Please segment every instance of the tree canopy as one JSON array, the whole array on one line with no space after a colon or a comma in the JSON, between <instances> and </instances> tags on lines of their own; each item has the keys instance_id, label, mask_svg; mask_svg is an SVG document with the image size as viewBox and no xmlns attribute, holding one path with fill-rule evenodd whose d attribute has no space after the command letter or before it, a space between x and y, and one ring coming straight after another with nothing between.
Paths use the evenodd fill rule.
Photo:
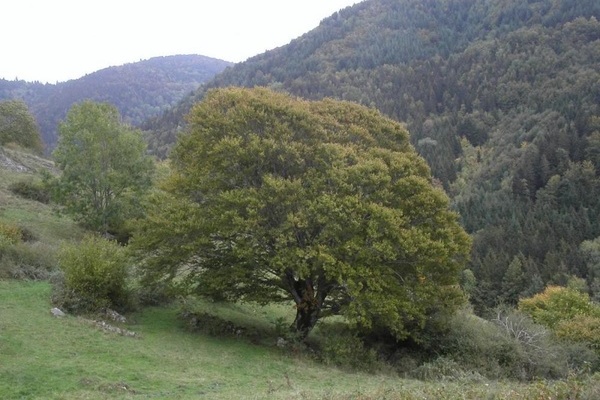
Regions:
<instances>
[{"instance_id":1,"label":"tree canopy","mask_svg":"<svg viewBox=\"0 0 600 400\"><path fill-rule=\"evenodd\" d=\"M39 153L42 153L43 148L37 123L24 102L19 100L9 100L5 101L0 101L0 145L4 145L10 143L14 143Z\"/></svg>"},{"instance_id":2,"label":"tree canopy","mask_svg":"<svg viewBox=\"0 0 600 400\"><path fill-rule=\"evenodd\" d=\"M146 155L146 146L140 131L131 128L120 121L120 116L116 108L110 104L87 101L73 106L59 127L60 135L58 145L53 154L58 167L63 171L57 182L57 192L59 201L65 205L67 210L86 226L103 233L120 231L125 218L135 215L140 192L149 187L151 183L151 174L154 167L152 159Z\"/></svg>"},{"instance_id":3,"label":"tree canopy","mask_svg":"<svg viewBox=\"0 0 600 400\"><path fill-rule=\"evenodd\" d=\"M146 283L166 281L185 291L224 300L293 301L297 310L294 328L305 337L321 317L340 312L360 327L383 327L399 338L405 338L422 327L428 314L440 309L451 309L463 299L456 283L469 251L469 238L457 222L457 216L448 209L448 199L442 190L434 185L427 164L416 154L402 125L384 117L375 110L347 102L328 100L314 102L302 101L265 89L230 88L212 91L190 112L190 132L181 137L172 154L172 173L164 184L165 193L156 196L134 244L147 255L144 265Z\"/></svg>"}]
</instances>

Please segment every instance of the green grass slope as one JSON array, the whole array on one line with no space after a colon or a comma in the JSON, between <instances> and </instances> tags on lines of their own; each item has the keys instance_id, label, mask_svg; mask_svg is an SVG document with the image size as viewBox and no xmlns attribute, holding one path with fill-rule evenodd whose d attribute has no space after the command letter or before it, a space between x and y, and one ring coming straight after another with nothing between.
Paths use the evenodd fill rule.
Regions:
<instances>
[{"instance_id":1,"label":"green grass slope","mask_svg":"<svg viewBox=\"0 0 600 400\"><path fill-rule=\"evenodd\" d=\"M24 182L28 185L40 183L43 170L55 174L54 166L51 161L24 151L0 147L0 226L9 226L16 227L27 236L25 240L14 245L6 247L0 246L0 279L4 277L33 278L47 277L55 267L54 255L61 242L67 240L74 240L82 236L83 231L76 223L66 216L57 214L52 206L16 195L11 188L15 184Z\"/></svg>"},{"instance_id":2,"label":"green grass slope","mask_svg":"<svg viewBox=\"0 0 600 400\"><path fill-rule=\"evenodd\" d=\"M240 341L218 339L191 334L177 325L175 310L153 308L135 316L135 323L126 327L140 334L139 338L126 337L102 332L82 318L70 317L58 319L51 316L49 299L50 289L47 283L1 282L0 287L0 303L3 316L0 331L0 353L3 361L0 367L0 398L45 398L68 399L91 398L216 398L220 399L241 398L301 398L305 395L319 398L344 391L358 393L363 390L373 391L381 384L391 387L390 378L377 378L365 375L347 374L291 358L272 348L251 345Z\"/></svg>"},{"instance_id":3,"label":"green grass slope","mask_svg":"<svg viewBox=\"0 0 600 400\"><path fill-rule=\"evenodd\" d=\"M139 337L127 337L101 331L86 319L70 316L55 319L50 313L50 285L44 282L0 281L0 399L200 399L481 399L584 398L586 382L575 380L548 384L541 382L525 385L507 383L455 381L423 382L398 378L388 374L373 375L347 372L318 364L304 357L285 352L274 346L254 345L242 340L215 338L191 333L182 327L173 308L151 308L132 316L132 322L124 327L137 333Z\"/></svg>"}]
</instances>

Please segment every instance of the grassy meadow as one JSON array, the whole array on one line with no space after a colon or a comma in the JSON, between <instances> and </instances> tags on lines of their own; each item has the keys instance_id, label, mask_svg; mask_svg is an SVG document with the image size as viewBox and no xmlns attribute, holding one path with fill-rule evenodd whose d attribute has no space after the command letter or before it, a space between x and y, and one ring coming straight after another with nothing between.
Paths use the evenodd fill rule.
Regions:
<instances>
[{"instance_id":1,"label":"grassy meadow","mask_svg":"<svg viewBox=\"0 0 600 400\"><path fill-rule=\"evenodd\" d=\"M56 318L50 314L50 285L45 282L2 281L0 287L0 399L147 399L372 399L542 399L582 398L591 382L576 380L531 383L451 381L426 382L401 378L391 373L370 374L349 372L317 363L305 355L288 352L271 345L250 343L244 339L218 338L188 332L178 319L176 307L150 308L130 316L130 321L124 327L137 333L137 338L102 332L87 319L71 316ZM257 318L264 314L258 311Z\"/></svg>"}]
</instances>

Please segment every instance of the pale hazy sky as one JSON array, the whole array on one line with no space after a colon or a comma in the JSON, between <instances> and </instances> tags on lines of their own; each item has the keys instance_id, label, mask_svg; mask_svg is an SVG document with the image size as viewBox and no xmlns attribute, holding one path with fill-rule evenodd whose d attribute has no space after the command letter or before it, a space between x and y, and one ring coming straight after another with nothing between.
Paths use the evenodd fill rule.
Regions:
<instances>
[{"instance_id":1,"label":"pale hazy sky","mask_svg":"<svg viewBox=\"0 0 600 400\"><path fill-rule=\"evenodd\" d=\"M198 54L239 63L252 56L286 44L317 26L321 20L341 9L360 2L360 0L121 0L3 0L0 4L0 78L54 83L74 79L103 68L160 56L183 54Z\"/></svg>"}]
</instances>

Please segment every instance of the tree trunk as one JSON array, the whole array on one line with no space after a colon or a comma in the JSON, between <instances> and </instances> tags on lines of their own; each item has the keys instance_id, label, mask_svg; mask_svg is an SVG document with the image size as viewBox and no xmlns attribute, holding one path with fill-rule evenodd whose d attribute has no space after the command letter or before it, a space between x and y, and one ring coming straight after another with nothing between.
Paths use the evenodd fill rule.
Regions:
<instances>
[{"instance_id":1,"label":"tree trunk","mask_svg":"<svg viewBox=\"0 0 600 400\"><path fill-rule=\"evenodd\" d=\"M297 277L292 269L287 269L283 278L283 283L290 293L296 304L296 317L290 328L295 333L303 340L305 339L316 324L321 316L326 298L333 285L326 281L323 275L319 275L315 278L306 278L304 279Z\"/></svg>"},{"instance_id":2,"label":"tree trunk","mask_svg":"<svg viewBox=\"0 0 600 400\"><path fill-rule=\"evenodd\" d=\"M292 295L295 301L297 310L296 317L291 327L292 331L299 335L301 339L305 339L316 324L320 316L321 311L326 294L322 287L315 288L312 279L295 279L292 273L288 272L287 276Z\"/></svg>"},{"instance_id":3,"label":"tree trunk","mask_svg":"<svg viewBox=\"0 0 600 400\"><path fill-rule=\"evenodd\" d=\"M316 324L319 318L320 310L318 306L308 303L301 303L297 305L297 310L296 317L293 323L292 327L295 332L299 335L301 339L305 339Z\"/></svg>"}]
</instances>

